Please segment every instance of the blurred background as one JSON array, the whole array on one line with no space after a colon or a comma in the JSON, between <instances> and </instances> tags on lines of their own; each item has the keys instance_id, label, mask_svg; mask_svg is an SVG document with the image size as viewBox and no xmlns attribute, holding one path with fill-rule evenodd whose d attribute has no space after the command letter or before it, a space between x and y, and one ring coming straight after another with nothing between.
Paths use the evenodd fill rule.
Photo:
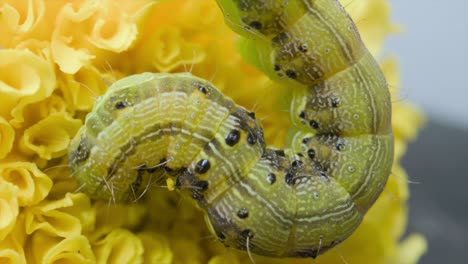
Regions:
<instances>
[{"instance_id":1,"label":"blurred background","mask_svg":"<svg viewBox=\"0 0 468 264\"><path fill-rule=\"evenodd\" d=\"M390 0L393 12L393 21L405 27L405 32L392 37L387 43L386 50L388 54L398 55L401 64L402 78L401 96L403 100L409 101L421 107L428 117L428 122L416 141L410 144L403 163L408 172L411 181L420 183L411 185L409 233L418 232L425 234L429 244L428 252L421 260L421 264L460 263L468 263L468 0L427 1L423 0Z\"/></svg>"}]
</instances>

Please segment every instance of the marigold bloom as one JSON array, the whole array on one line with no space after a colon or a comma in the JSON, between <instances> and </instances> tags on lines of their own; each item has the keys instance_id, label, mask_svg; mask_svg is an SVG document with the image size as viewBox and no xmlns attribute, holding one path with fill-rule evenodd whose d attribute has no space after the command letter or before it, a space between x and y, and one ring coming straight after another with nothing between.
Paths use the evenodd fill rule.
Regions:
<instances>
[{"instance_id":1,"label":"marigold bloom","mask_svg":"<svg viewBox=\"0 0 468 264\"><path fill-rule=\"evenodd\" d=\"M58 261L65 263L249 263L247 254L224 248L210 236L203 219L203 214L176 194L155 186L143 201L129 204L113 204L102 201L93 202L84 194L74 192L80 189L70 175L65 155L70 140L82 124L86 114L111 83L125 76L146 71L159 72L175 72L190 71L195 75L208 79L239 104L255 111L263 123L267 142L280 146L284 144L289 126L288 95L285 89L274 83L252 66L248 65L239 53L236 44L239 37L228 29L214 0L168 0L164 1L140 0L53 0L0 1L0 263L52 263ZM426 248L424 237L414 234L401 241L407 221L408 179L399 162L408 141L414 139L423 121L421 114L407 102L395 102L393 106L393 126L396 138L395 165L384 192L368 213L359 229L347 240L319 258L320 263L373 263L415 264ZM342 0L355 20L365 42L374 55L378 56L386 36L397 28L390 22L389 6L386 0ZM391 88L392 96L398 98L399 75L396 59L384 59L381 64ZM311 263L303 259L272 259L254 256L256 263Z\"/></svg>"}]
</instances>

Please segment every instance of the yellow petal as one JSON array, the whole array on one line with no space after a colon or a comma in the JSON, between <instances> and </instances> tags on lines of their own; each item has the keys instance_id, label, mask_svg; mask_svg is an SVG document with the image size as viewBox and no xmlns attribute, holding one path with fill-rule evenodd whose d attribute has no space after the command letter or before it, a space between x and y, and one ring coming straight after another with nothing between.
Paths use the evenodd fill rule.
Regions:
<instances>
[{"instance_id":1,"label":"yellow petal","mask_svg":"<svg viewBox=\"0 0 468 264\"><path fill-rule=\"evenodd\" d=\"M60 156L66 153L70 140L76 133L82 124L81 120L71 118L67 113L55 113L40 121L24 131L24 134L21 141L22 150L28 153L34 153L38 155L42 158L48 160L52 158Z\"/></svg>"},{"instance_id":2,"label":"yellow petal","mask_svg":"<svg viewBox=\"0 0 468 264\"><path fill-rule=\"evenodd\" d=\"M6 156L12 149L15 135L15 131L14 130L11 126L4 118L0 116L0 160Z\"/></svg>"},{"instance_id":3,"label":"yellow petal","mask_svg":"<svg viewBox=\"0 0 468 264\"><path fill-rule=\"evenodd\" d=\"M226 258L226 256L224 255L218 255L213 257L209 260L208 264L240 264L239 260L236 258Z\"/></svg>"},{"instance_id":4,"label":"yellow petal","mask_svg":"<svg viewBox=\"0 0 468 264\"><path fill-rule=\"evenodd\" d=\"M106 233L113 229L120 228L134 228L140 225L144 220L147 212L147 208L143 205L138 203L122 204L116 204L110 203L106 201L99 201L94 204L97 212L96 220L97 219L96 227L100 229L96 232L102 233L102 232Z\"/></svg>"},{"instance_id":5,"label":"yellow petal","mask_svg":"<svg viewBox=\"0 0 468 264\"><path fill-rule=\"evenodd\" d=\"M37 232L33 234L30 247L27 255L28 263L42 263L46 264L63 263L79 263L88 264L95 263L95 258L88 240L85 236L78 234L65 237L67 238L54 237L42 232Z\"/></svg>"},{"instance_id":6,"label":"yellow petal","mask_svg":"<svg viewBox=\"0 0 468 264\"><path fill-rule=\"evenodd\" d=\"M79 110L82 111L90 111L99 96L107 91L108 87L120 77L119 73L113 71L109 73L100 72L95 66L84 66L74 74L63 74L59 76L59 88L62 92L67 104L71 111Z\"/></svg>"},{"instance_id":7,"label":"yellow petal","mask_svg":"<svg viewBox=\"0 0 468 264\"><path fill-rule=\"evenodd\" d=\"M389 264L413 264L417 263L420 258L427 250L427 242L425 238L420 234L412 234L401 243L398 247L398 253L386 262Z\"/></svg>"},{"instance_id":8,"label":"yellow petal","mask_svg":"<svg viewBox=\"0 0 468 264\"><path fill-rule=\"evenodd\" d=\"M82 194L67 194L63 199L54 201L46 201L38 205L26 208L24 213L25 215L25 225L27 234L31 234L39 230L52 236L68 237L78 235L83 231L88 231L93 230L95 218L95 210L90 205L90 201L88 197Z\"/></svg>"},{"instance_id":9,"label":"yellow petal","mask_svg":"<svg viewBox=\"0 0 468 264\"><path fill-rule=\"evenodd\" d=\"M5 239L0 239L0 263L25 264L26 264L26 258L24 253L23 246L18 242L16 238L10 235Z\"/></svg>"},{"instance_id":10,"label":"yellow petal","mask_svg":"<svg viewBox=\"0 0 468 264\"><path fill-rule=\"evenodd\" d=\"M52 65L47 61L40 57L26 50L0 50L0 96L2 99L2 103L0 106L0 115L9 120L11 115L15 118L11 121L14 126L19 124L24 121L22 114L24 107L29 104L42 100L50 96L56 85L55 76Z\"/></svg>"},{"instance_id":11,"label":"yellow petal","mask_svg":"<svg viewBox=\"0 0 468 264\"><path fill-rule=\"evenodd\" d=\"M177 239L171 239L171 248L173 248L175 253L173 264L198 264L205 263L204 259L205 259L203 250L199 247L199 243L194 240L189 240L181 238ZM185 252L182 254L180 253Z\"/></svg>"},{"instance_id":12,"label":"yellow petal","mask_svg":"<svg viewBox=\"0 0 468 264\"><path fill-rule=\"evenodd\" d=\"M394 129L395 136L402 139L406 141L413 140L416 136L420 128L425 124L426 120L420 109L406 102L398 102L400 103L395 103L393 108L392 125Z\"/></svg>"},{"instance_id":13,"label":"yellow petal","mask_svg":"<svg viewBox=\"0 0 468 264\"><path fill-rule=\"evenodd\" d=\"M139 54L143 65L148 64L155 68L158 72L169 72L183 65L193 65L202 61L206 57L205 52L198 44L187 41L182 38L180 30L176 27L171 26L163 27L161 26L154 30L142 46L138 47Z\"/></svg>"},{"instance_id":14,"label":"yellow petal","mask_svg":"<svg viewBox=\"0 0 468 264\"><path fill-rule=\"evenodd\" d=\"M82 41L86 36L86 29L87 24L93 22L89 20L98 10L99 2L88 1L84 1L74 5L70 3L63 6L57 15L56 26L53 33L51 43L51 49L53 58L63 72L71 74L75 73L83 66L89 64L91 59L95 58L90 49L90 45L86 41Z\"/></svg>"},{"instance_id":15,"label":"yellow petal","mask_svg":"<svg viewBox=\"0 0 468 264\"><path fill-rule=\"evenodd\" d=\"M20 206L27 206L39 203L42 200L46 197L52 186L52 182L49 177L37 168L36 164L29 162L9 162L7 163L0 164L0 181L5 181L17 187L17 195Z\"/></svg>"},{"instance_id":16,"label":"yellow petal","mask_svg":"<svg viewBox=\"0 0 468 264\"><path fill-rule=\"evenodd\" d=\"M156 2L147 0L145 1L124 1L106 0L101 3L97 17L93 18L94 22L89 37L89 42L95 45L96 47L118 53L126 50L133 44L137 37L139 31L138 27L138 23Z\"/></svg>"},{"instance_id":17,"label":"yellow petal","mask_svg":"<svg viewBox=\"0 0 468 264\"><path fill-rule=\"evenodd\" d=\"M173 258L173 254L169 246L168 240L163 236L157 233L151 232L145 232L137 235L143 243L144 249L144 263L149 263L168 264L172 263Z\"/></svg>"},{"instance_id":18,"label":"yellow petal","mask_svg":"<svg viewBox=\"0 0 468 264\"><path fill-rule=\"evenodd\" d=\"M19 207L17 198L16 194L17 188L10 184L6 182L0 181L0 241L4 239L9 233L13 228L17 218L19 211Z\"/></svg>"},{"instance_id":19,"label":"yellow petal","mask_svg":"<svg viewBox=\"0 0 468 264\"><path fill-rule=\"evenodd\" d=\"M44 16L45 8L43 0L28 0L22 1L8 0L2 2L0 5L0 37L0 45L4 47L12 47L15 41L25 38L27 33L33 32ZM10 40L12 42L5 43L6 40ZM9 38L4 36L9 36Z\"/></svg>"},{"instance_id":20,"label":"yellow petal","mask_svg":"<svg viewBox=\"0 0 468 264\"><path fill-rule=\"evenodd\" d=\"M115 229L103 238L97 241L93 242L93 250L96 256L96 263L101 264L113 264L126 263L131 264L142 263L143 257L143 243L136 235L129 231L124 229Z\"/></svg>"}]
</instances>

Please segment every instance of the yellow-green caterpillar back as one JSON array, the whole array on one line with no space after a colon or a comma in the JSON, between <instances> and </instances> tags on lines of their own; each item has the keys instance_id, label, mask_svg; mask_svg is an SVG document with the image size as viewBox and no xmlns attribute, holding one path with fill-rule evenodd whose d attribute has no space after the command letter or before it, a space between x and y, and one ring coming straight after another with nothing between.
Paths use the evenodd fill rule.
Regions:
<instances>
[{"instance_id":1,"label":"yellow-green caterpillar back","mask_svg":"<svg viewBox=\"0 0 468 264\"><path fill-rule=\"evenodd\" d=\"M95 198L122 201L137 198L144 190L150 178L165 175L175 178L176 189L195 200L206 213L207 222L212 232L226 245L261 255L281 257L314 257L344 240L357 228L366 212L381 192L389 175L393 157L393 137L390 124L391 106L386 82L377 64L362 43L353 23L339 3L333 0L218 0L228 24L247 39L244 44L244 54L271 78L291 87L294 97L291 107L292 120L295 125L288 148L282 151L265 146L262 127L254 115L225 97L209 82L188 74L169 74L147 73L131 76L114 83L88 116L86 122L70 146L69 157L75 178L84 186L83 190Z\"/></svg>"}]
</instances>

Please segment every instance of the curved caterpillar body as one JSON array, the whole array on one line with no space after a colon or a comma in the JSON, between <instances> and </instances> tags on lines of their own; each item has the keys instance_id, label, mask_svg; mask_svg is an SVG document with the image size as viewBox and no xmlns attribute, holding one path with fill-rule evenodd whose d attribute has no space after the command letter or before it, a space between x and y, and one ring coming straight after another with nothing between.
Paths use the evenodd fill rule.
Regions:
<instances>
[{"instance_id":1,"label":"curved caterpillar body","mask_svg":"<svg viewBox=\"0 0 468 264\"><path fill-rule=\"evenodd\" d=\"M212 232L226 245L261 255L281 257L314 257L344 240L357 228L366 212L381 192L390 173L393 157L393 138L390 121L391 106L386 82L377 64L362 43L353 23L339 3L334 0L218 0L228 23L234 30L250 39L245 47L258 56L253 61L270 77L291 86L294 97L291 108L292 120L296 125L289 148L284 151L266 147L261 126L254 115L225 97L211 83L188 74L167 74L147 73L131 76L114 83L88 116L85 124L71 143L69 157L74 175L92 197L102 199L127 200L140 196L149 180L164 173L176 178L176 187L181 193L194 199L206 214L207 222Z\"/></svg>"}]
</instances>

